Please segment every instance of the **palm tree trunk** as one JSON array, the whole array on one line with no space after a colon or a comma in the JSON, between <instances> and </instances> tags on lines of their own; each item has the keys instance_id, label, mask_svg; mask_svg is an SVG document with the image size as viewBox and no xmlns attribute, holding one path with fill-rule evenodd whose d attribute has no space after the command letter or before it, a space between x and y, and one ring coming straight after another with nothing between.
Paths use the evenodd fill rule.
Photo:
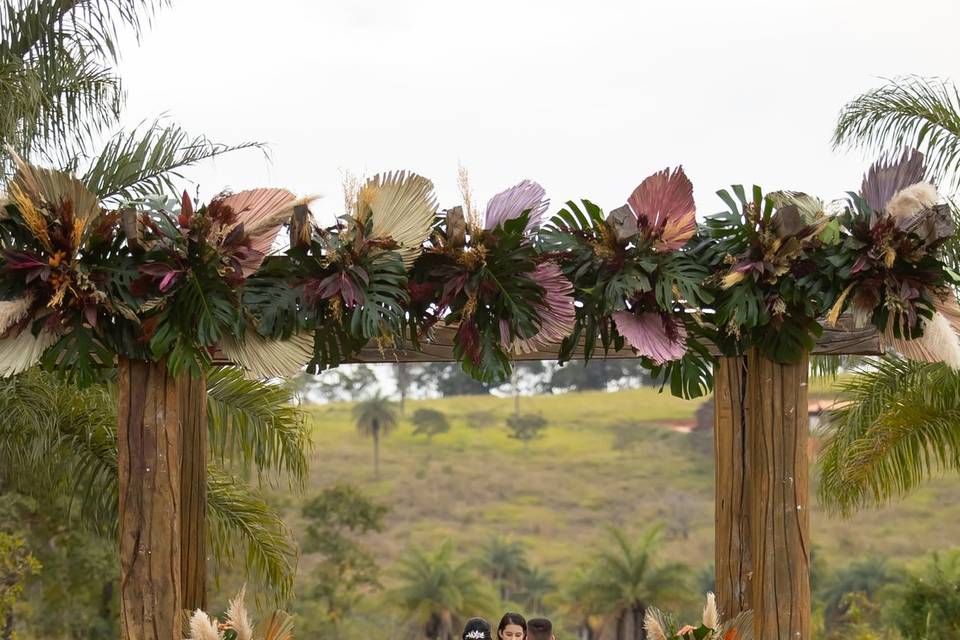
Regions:
<instances>
[{"instance_id":1,"label":"palm tree trunk","mask_svg":"<svg viewBox=\"0 0 960 640\"><path fill-rule=\"evenodd\" d=\"M206 594L207 560L206 545L207 478L206 473L208 449L206 376L202 374L197 378L192 378L186 373L177 380L182 433L181 460L181 561L182 595L181 608L191 611L206 610L207 601Z\"/></svg>"},{"instance_id":2,"label":"palm tree trunk","mask_svg":"<svg viewBox=\"0 0 960 640\"><path fill-rule=\"evenodd\" d=\"M379 425L374 425L372 432L374 451L374 457L375 477L378 481L380 479L379 456Z\"/></svg>"},{"instance_id":3,"label":"palm tree trunk","mask_svg":"<svg viewBox=\"0 0 960 640\"><path fill-rule=\"evenodd\" d=\"M12 611L9 611L6 616L5 619L2 638L4 640L12 640L13 636L14 620L14 615Z\"/></svg>"},{"instance_id":4,"label":"palm tree trunk","mask_svg":"<svg viewBox=\"0 0 960 640\"><path fill-rule=\"evenodd\" d=\"M442 636L443 640L454 640L452 613L446 610L441 613Z\"/></svg>"},{"instance_id":5,"label":"palm tree trunk","mask_svg":"<svg viewBox=\"0 0 960 640\"><path fill-rule=\"evenodd\" d=\"M121 574L121 640L170 640L177 637L180 630L178 624L181 600L180 553L180 429L175 381L168 373L165 361L150 362L120 358L118 364L118 439L119 515Z\"/></svg>"},{"instance_id":6,"label":"palm tree trunk","mask_svg":"<svg viewBox=\"0 0 960 640\"><path fill-rule=\"evenodd\" d=\"M646 640L647 636L644 622L646 607L643 605L637 605L632 609L635 638L639 640Z\"/></svg>"},{"instance_id":7,"label":"palm tree trunk","mask_svg":"<svg viewBox=\"0 0 960 640\"><path fill-rule=\"evenodd\" d=\"M405 403L407 388L409 383L408 378L407 363L397 363L397 382L400 398L399 409L401 417L405 415Z\"/></svg>"}]
</instances>

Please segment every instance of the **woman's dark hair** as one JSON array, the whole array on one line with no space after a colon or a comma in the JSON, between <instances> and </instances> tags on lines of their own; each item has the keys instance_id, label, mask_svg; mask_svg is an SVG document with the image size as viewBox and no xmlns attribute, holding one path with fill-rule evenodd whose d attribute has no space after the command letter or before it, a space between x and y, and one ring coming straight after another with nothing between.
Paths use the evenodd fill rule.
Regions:
<instances>
[{"instance_id":1,"label":"woman's dark hair","mask_svg":"<svg viewBox=\"0 0 960 640\"><path fill-rule=\"evenodd\" d=\"M521 614L509 612L502 617L498 627L497 636L499 640L501 634L506 627L511 624L520 626L523 630L525 636L527 632L527 624L525 619Z\"/></svg>"}]
</instances>

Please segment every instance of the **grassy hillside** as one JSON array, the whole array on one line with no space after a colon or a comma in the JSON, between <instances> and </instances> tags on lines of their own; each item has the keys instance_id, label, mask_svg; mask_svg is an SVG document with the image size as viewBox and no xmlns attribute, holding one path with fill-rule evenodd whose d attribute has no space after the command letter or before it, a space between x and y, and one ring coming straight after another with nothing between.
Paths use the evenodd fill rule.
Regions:
<instances>
[{"instance_id":1,"label":"grassy hillside","mask_svg":"<svg viewBox=\"0 0 960 640\"><path fill-rule=\"evenodd\" d=\"M700 568L713 561L713 461L711 436L682 433L675 427L690 420L699 403L679 400L649 388L611 393L579 393L521 399L521 411L541 413L550 423L542 438L527 446L509 437L504 422L513 409L513 399L466 397L408 402L407 416L420 406L444 411L452 422L452 431L432 439L412 435L413 427L407 420L381 446L382 480L373 480L372 443L355 432L348 403L333 404L312 408L313 447L307 496L336 483L353 483L390 507L386 532L367 541L387 568L406 545L432 546L449 537L466 555L495 533L527 542L531 561L561 577L603 540L606 523L637 530L659 521L667 526L666 556ZM930 551L957 545L959 541L951 532L960 531L959 481L944 478L930 484L909 498L885 509L866 512L848 520L832 519L814 505L812 528L816 552L834 567L868 554L881 554L895 560L914 561ZM277 495L295 532L302 529L298 497ZM301 574L310 570L311 556L301 559Z\"/></svg>"}]
</instances>

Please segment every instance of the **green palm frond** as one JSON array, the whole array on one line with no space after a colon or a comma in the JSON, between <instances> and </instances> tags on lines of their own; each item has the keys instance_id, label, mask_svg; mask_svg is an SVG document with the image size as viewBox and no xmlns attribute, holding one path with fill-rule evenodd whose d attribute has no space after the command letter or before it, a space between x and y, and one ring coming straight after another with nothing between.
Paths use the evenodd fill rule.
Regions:
<instances>
[{"instance_id":1,"label":"green palm frond","mask_svg":"<svg viewBox=\"0 0 960 640\"><path fill-rule=\"evenodd\" d=\"M953 188L960 185L960 93L952 83L937 79L909 76L904 78L889 80L885 85L862 94L846 105L841 112L833 136L833 142L836 147L859 148L873 155L884 155L898 152L905 147L917 147L924 155L931 177L949 183Z\"/></svg>"},{"instance_id":2,"label":"green palm frond","mask_svg":"<svg viewBox=\"0 0 960 640\"><path fill-rule=\"evenodd\" d=\"M207 374L208 409L208 426L210 447L213 457L223 461L229 460L255 466L262 472L283 471L297 487L304 481L307 471L306 450L308 446L308 433L302 410L294 402L293 391L286 385L246 379L240 369L224 367L210 370Z\"/></svg>"},{"instance_id":3,"label":"green palm frond","mask_svg":"<svg viewBox=\"0 0 960 640\"><path fill-rule=\"evenodd\" d=\"M214 142L203 136L192 137L177 125L155 121L150 124L115 135L93 159L83 178L84 183L101 198L107 200L126 200L166 191L176 191L175 179L183 179L181 170L187 166L231 152L251 148L265 150L264 144L256 142L245 142L234 146Z\"/></svg>"},{"instance_id":4,"label":"green palm frond","mask_svg":"<svg viewBox=\"0 0 960 640\"><path fill-rule=\"evenodd\" d=\"M208 470L208 499L209 533L216 560L221 563L235 558L237 548L243 548L244 564L247 574L257 577L268 586L278 606L284 605L291 599L298 556L295 544L280 515L268 505L260 494L216 465L209 465Z\"/></svg>"},{"instance_id":5,"label":"green palm frond","mask_svg":"<svg viewBox=\"0 0 960 640\"><path fill-rule=\"evenodd\" d=\"M115 389L100 384L79 388L51 374L35 369L0 382L0 457L0 482L43 500L66 495L72 496L79 524L115 538L118 505ZM213 463L208 470L208 511L211 537L218 562L230 560L234 549L243 548L247 572L264 581L279 603L290 596L297 551L280 517L259 494ZM239 431L249 434L282 431L273 451L250 452L250 461L261 460L293 474L305 464L303 451L293 452L303 422L299 416L281 417L297 409L288 403L277 407L286 392L271 388L264 391L265 404L274 408L259 412L251 408L256 402L242 399L242 388L233 387L218 410L231 418L231 424L247 421ZM231 386L223 383L213 374L214 393ZM210 415L210 424L220 420Z\"/></svg>"},{"instance_id":6,"label":"green palm frond","mask_svg":"<svg viewBox=\"0 0 960 640\"><path fill-rule=\"evenodd\" d=\"M121 83L113 68L118 56L117 42L120 31L131 30L138 36L160 6L167 4L164 0L6 0L0 4L0 104L4 105L0 118L0 142L10 144L25 157L36 151L48 158L70 158L96 135L114 123L119 115L123 97ZM0 172L6 173L10 166L3 162Z\"/></svg>"},{"instance_id":7,"label":"green palm frond","mask_svg":"<svg viewBox=\"0 0 960 640\"><path fill-rule=\"evenodd\" d=\"M960 374L941 364L919 363L893 357L881 359L874 368L861 370L840 385L841 393L847 402L828 414L826 439L820 456L821 476L819 492L822 502L836 511L847 513L866 506L881 504L916 487L938 470L960 470Z\"/></svg>"}]
</instances>

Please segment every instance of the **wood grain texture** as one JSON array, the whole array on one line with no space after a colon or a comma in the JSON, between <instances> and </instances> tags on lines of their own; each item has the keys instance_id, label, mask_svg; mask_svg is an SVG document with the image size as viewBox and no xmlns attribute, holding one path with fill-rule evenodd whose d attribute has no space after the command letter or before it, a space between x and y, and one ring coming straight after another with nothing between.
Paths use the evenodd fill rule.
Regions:
<instances>
[{"instance_id":1,"label":"wood grain texture","mask_svg":"<svg viewBox=\"0 0 960 640\"><path fill-rule=\"evenodd\" d=\"M120 358L118 364L118 444L121 583L121 639L126 640L171 640L180 637L178 624L181 598L180 575L180 429L175 382L168 374L165 361L153 363Z\"/></svg>"},{"instance_id":2,"label":"wood grain texture","mask_svg":"<svg viewBox=\"0 0 960 640\"><path fill-rule=\"evenodd\" d=\"M198 609L206 610L207 600L207 520L207 478L206 474L208 455L207 409L206 379L203 374L196 378L184 373L177 380L177 388L181 426L181 475L180 500L182 608L192 612Z\"/></svg>"},{"instance_id":3,"label":"wood grain texture","mask_svg":"<svg viewBox=\"0 0 960 640\"><path fill-rule=\"evenodd\" d=\"M808 640L810 636L809 527L808 391L807 387L808 357L796 364L776 364L753 350L748 354L748 426L752 454L750 510L754 578L752 596L756 637L766 640Z\"/></svg>"},{"instance_id":4,"label":"wood grain texture","mask_svg":"<svg viewBox=\"0 0 960 640\"><path fill-rule=\"evenodd\" d=\"M361 363L430 362L452 362L454 337L457 329L455 325L447 326L439 325L434 327L429 338L421 340L418 347L406 340L402 349L382 348L374 343L369 344L350 362ZM842 322L836 327L825 327L811 355L878 355L882 353L878 332L872 327L856 328ZM513 360L557 360L560 345L549 345L531 353L513 355ZM637 358L631 348L606 354L605 358ZM582 360L583 350L581 345L574 350L572 360ZM712 345L706 345L713 355L720 356L719 350ZM596 357L604 357L601 350L597 350Z\"/></svg>"},{"instance_id":5,"label":"wood grain texture","mask_svg":"<svg viewBox=\"0 0 960 640\"><path fill-rule=\"evenodd\" d=\"M715 548L716 586L718 603L726 618L733 618L741 612L752 609L752 545L750 524L751 446L748 436L747 363L745 357L720 357L715 368L715 451L716 455Z\"/></svg>"}]
</instances>

